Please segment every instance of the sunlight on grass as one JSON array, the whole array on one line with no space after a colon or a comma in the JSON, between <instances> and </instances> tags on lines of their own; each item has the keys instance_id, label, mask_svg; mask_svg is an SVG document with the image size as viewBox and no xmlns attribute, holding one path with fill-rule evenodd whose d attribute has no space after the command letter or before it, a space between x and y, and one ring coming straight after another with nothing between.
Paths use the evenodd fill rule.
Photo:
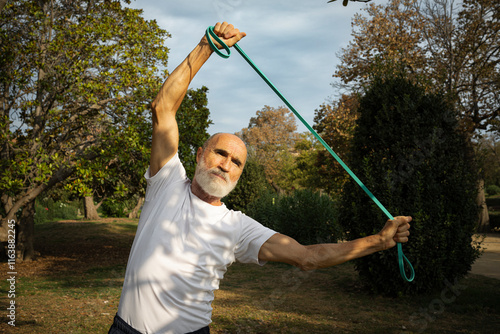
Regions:
<instances>
[{"instance_id":1,"label":"sunlight on grass","mask_svg":"<svg viewBox=\"0 0 500 334\"><path fill-rule=\"evenodd\" d=\"M262 267L237 263L230 267L215 298L211 332L215 334L242 333L395 333L417 333L425 326L425 333L496 333L500 327L500 280L471 275L460 283L467 287L452 303L439 304L441 296L440 291L426 296L391 298L371 294L364 290L352 265L348 263L337 267L309 272L302 272L288 265L269 263ZM36 226L36 249L41 253L35 262L18 264L19 277L16 301L18 306L15 333L25 334L40 333L106 333L117 310L129 251L138 221L120 221L114 222L92 222L50 223ZM0 288L3 292L0 298L0 306L7 306L6 283L2 280ZM8 333L12 330L3 315L0 333Z\"/></svg>"}]
</instances>

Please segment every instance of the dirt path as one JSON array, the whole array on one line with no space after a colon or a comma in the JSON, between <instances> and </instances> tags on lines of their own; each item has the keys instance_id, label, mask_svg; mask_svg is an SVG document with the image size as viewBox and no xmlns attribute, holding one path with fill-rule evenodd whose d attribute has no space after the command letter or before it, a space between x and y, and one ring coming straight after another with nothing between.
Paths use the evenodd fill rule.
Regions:
<instances>
[{"instance_id":1,"label":"dirt path","mask_svg":"<svg viewBox=\"0 0 500 334\"><path fill-rule=\"evenodd\" d=\"M472 266L471 273L481 275L498 279L500 279L500 234L487 234L482 246L484 248L484 252L479 259L478 258Z\"/></svg>"}]
</instances>

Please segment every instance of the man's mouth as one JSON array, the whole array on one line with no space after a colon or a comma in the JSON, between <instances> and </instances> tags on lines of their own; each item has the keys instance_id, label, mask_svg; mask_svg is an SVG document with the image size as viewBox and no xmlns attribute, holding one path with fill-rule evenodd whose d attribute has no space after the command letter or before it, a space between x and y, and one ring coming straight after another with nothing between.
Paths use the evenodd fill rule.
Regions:
<instances>
[{"instance_id":1,"label":"man's mouth","mask_svg":"<svg viewBox=\"0 0 500 334\"><path fill-rule=\"evenodd\" d=\"M217 172L211 172L211 174L212 174L223 180L223 181L227 183L227 181L225 177L219 173Z\"/></svg>"}]
</instances>

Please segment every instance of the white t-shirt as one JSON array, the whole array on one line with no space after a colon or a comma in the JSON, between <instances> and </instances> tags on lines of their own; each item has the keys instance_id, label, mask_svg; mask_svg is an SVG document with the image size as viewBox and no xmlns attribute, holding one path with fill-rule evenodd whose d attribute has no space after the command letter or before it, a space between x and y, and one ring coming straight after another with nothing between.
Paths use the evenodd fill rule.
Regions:
<instances>
[{"instance_id":1,"label":"white t-shirt","mask_svg":"<svg viewBox=\"0 0 500 334\"><path fill-rule=\"evenodd\" d=\"M201 200L191 192L191 184L177 154L159 172L152 177L146 171L147 188L145 202L140 218L135 238L128 261L122 293L118 310L118 315L141 333L184 334L207 326L211 321L213 293L219 287L219 283L230 264L237 260L244 263L265 264L258 261L258 254L261 247L276 232L263 226L240 212L228 210L226 206L213 206Z\"/></svg>"}]
</instances>

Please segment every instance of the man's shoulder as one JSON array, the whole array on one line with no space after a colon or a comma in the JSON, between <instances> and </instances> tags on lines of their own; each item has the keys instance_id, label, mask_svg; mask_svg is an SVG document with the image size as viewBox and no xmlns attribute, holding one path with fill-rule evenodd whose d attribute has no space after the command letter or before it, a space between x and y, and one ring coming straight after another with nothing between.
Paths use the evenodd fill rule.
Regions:
<instances>
[{"instance_id":1,"label":"man's shoulder","mask_svg":"<svg viewBox=\"0 0 500 334\"><path fill-rule=\"evenodd\" d=\"M146 200L150 200L157 197L159 193L163 194L168 189L173 189L170 187L178 185L181 189L188 188L191 182L187 177L186 172L178 156L175 156L160 169L155 175L151 176L149 174L149 167L144 176L147 183Z\"/></svg>"},{"instance_id":2,"label":"man's shoulder","mask_svg":"<svg viewBox=\"0 0 500 334\"><path fill-rule=\"evenodd\" d=\"M186 174L185 169L177 152L173 157L164 164L157 172L152 175L151 170L151 166L149 166L144 176L148 182L153 182L157 179L167 178L171 176L175 177L177 172L179 179L183 180L187 177Z\"/></svg>"}]
</instances>

